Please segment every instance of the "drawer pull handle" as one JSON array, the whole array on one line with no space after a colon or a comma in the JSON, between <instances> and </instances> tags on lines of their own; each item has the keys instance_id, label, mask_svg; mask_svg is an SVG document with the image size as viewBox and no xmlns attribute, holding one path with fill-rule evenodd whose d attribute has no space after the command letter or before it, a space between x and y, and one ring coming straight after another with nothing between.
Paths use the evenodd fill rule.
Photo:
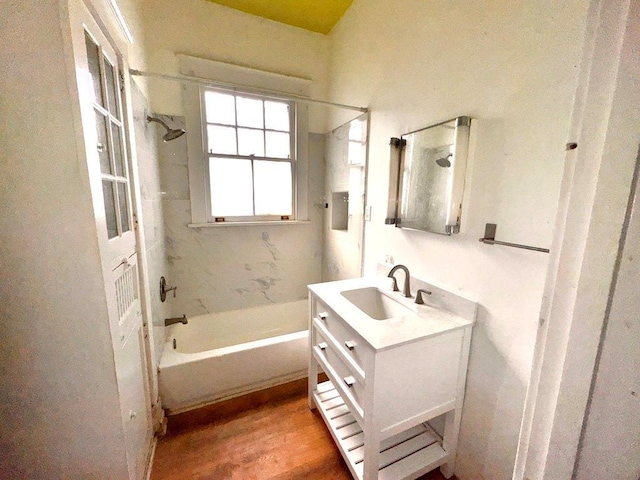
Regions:
<instances>
[{"instance_id":1,"label":"drawer pull handle","mask_svg":"<svg viewBox=\"0 0 640 480\"><path fill-rule=\"evenodd\" d=\"M324 312L319 312L318 315L321 320L326 321L327 317L328 317L328 313Z\"/></svg>"},{"instance_id":2,"label":"drawer pull handle","mask_svg":"<svg viewBox=\"0 0 640 480\"><path fill-rule=\"evenodd\" d=\"M323 351L326 350L327 346L328 346L326 342L322 342L318 344L318 348Z\"/></svg>"},{"instance_id":3,"label":"drawer pull handle","mask_svg":"<svg viewBox=\"0 0 640 480\"><path fill-rule=\"evenodd\" d=\"M355 346L355 344L353 341L347 340L344 344L347 349L350 350L354 350Z\"/></svg>"},{"instance_id":4,"label":"drawer pull handle","mask_svg":"<svg viewBox=\"0 0 640 480\"><path fill-rule=\"evenodd\" d=\"M349 377L344 377L344 383L350 388L354 385L355 381L355 378L352 376L347 376Z\"/></svg>"}]
</instances>

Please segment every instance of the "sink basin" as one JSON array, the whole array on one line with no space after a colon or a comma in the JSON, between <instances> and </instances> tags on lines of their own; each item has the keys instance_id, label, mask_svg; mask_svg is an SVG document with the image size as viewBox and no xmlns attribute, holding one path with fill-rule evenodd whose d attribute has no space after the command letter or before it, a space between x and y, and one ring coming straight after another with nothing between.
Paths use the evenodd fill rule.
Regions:
<instances>
[{"instance_id":1,"label":"sink basin","mask_svg":"<svg viewBox=\"0 0 640 480\"><path fill-rule=\"evenodd\" d=\"M372 318L378 320L383 320L408 314L413 312L412 310L391 298L385 293L375 287L364 287L364 288L342 291L341 295L367 315Z\"/></svg>"}]
</instances>

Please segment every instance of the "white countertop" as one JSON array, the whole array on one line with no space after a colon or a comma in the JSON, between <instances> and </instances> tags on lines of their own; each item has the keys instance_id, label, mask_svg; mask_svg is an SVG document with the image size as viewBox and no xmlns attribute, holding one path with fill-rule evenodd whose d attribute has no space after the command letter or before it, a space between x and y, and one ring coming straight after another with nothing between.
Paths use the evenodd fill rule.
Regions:
<instances>
[{"instance_id":1,"label":"white countertop","mask_svg":"<svg viewBox=\"0 0 640 480\"><path fill-rule=\"evenodd\" d=\"M401 292L392 292L389 287L388 278L361 278L314 284L308 286L309 290L338 315L357 332L376 350L381 350L402 344L421 340L448 332L472 326L474 322L443 309L433 307L427 304L423 305L414 304L415 296L408 298L402 296ZM361 288L376 287L393 299L413 311L404 315L383 320L374 320L340 294L344 291Z\"/></svg>"}]
</instances>

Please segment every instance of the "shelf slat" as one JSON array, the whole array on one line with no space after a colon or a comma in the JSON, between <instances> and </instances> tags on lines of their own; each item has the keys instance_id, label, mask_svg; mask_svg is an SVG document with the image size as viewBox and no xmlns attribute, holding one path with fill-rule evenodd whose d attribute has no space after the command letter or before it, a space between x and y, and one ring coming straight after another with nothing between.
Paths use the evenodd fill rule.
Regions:
<instances>
[{"instance_id":1,"label":"shelf slat","mask_svg":"<svg viewBox=\"0 0 640 480\"><path fill-rule=\"evenodd\" d=\"M427 425L419 424L382 441L380 447L378 479L391 480L399 480L407 478L415 478L445 463L447 454L443 449L439 440ZM331 391L336 387L329 381L318 385L318 389L314 394L315 400L321 414L351 471L355 479L362 480L364 471L364 434L352 413L336 415L331 412L343 412L346 405L340 396L334 397Z\"/></svg>"}]
</instances>

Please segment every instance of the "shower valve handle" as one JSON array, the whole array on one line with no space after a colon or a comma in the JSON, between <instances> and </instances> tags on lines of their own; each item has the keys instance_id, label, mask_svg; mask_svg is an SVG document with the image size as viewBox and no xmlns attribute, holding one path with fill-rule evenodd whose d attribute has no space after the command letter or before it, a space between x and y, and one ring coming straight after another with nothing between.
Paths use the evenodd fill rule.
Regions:
<instances>
[{"instance_id":1,"label":"shower valve handle","mask_svg":"<svg viewBox=\"0 0 640 480\"><path fill-rule=\"evenodd\" d=\"M173 298L176 298L177 285L172 287L167 286L166 280L164 276L162 276L160 280L160 298L163 303L166 299L167 293L171 291L173 291Z\"/></svg>"}]
</instances>

